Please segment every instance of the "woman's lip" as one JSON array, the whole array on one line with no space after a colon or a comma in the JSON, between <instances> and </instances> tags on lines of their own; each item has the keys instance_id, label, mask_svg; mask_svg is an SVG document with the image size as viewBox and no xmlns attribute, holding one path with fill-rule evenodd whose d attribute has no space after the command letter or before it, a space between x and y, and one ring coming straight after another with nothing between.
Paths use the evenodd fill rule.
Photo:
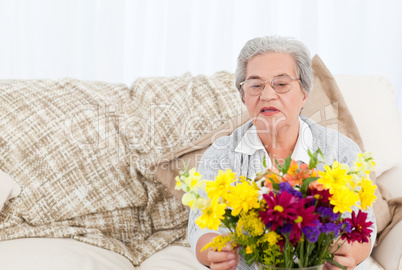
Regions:
<instances>
[{"instance_id":1,"label":"woman's lip","mask_svg":"<svg viewBox=\"0 0 402 270\"><path fill-rule=\"evenodd\" d=\"M271 116L275 114L280 112L277 108L273 107L263 107L260 111L261 114L267 116Z\"/></svg>"}]
</instances>

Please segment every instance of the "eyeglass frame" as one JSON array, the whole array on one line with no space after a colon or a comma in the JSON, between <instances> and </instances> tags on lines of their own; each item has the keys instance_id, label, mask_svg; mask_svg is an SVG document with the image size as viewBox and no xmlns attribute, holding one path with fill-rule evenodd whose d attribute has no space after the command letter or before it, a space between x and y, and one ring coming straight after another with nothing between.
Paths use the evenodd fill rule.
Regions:
<instances>
[{"instance_id":1,"label":"eyeglass frame","mask_svg":"<svg viewBox=\"0 0 402 270\"><path fill-rule=\"evenodd\" d=\"M274 77L271 81L267 80L268 81L263 81L259 79L252 79L246 80L242 82L239 84L243 89L243 91L249 95L254 96L262 95L261 94L262 92L265 88L266 83L269 82L271 87L276 93L281 94L287 93L293 88L291 87L288 91L284 92L279 92L273 87L272 82L277 79L282 77L286 77L291 79L292 81L291 86L293 86L293 83L295 80L300 81L300 78L297 78L289 76L277 76L279 77ZM264 85L262 88L261 92L255 95L252 95L248 93L244 90L243 85L246 81L250 81L252 80L260 80Z\"/></svg>"}]
</instances>

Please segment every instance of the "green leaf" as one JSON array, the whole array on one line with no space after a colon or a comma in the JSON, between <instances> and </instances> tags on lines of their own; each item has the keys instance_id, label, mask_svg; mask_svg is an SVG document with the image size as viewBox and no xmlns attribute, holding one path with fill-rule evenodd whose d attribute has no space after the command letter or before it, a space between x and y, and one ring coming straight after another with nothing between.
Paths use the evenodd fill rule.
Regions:
<instances>
[{"instance_id":1,"label":"green leaf","mask_svg":"<svg viewBox=\"0 0 402 270\"><path fill-rule=\"evenodd\" d=\"M320 153L321 158L324 159L324 156L319 147L314 153L311 153L310 149L308 149L308 153L310 158L309 167L309 169L312 169L316 167L319 161L318 160L318 156Z\"/></svg>"},{"instance_id":2,"label":"green leaf","mask_svg":"<svg viewBox=\"0 0 402 270\"><path fill-rule=\"evenodd\" d=\"M188 167L187 169L187 163L184 161L183 160L184 166L184 172L187 172Z\"/></svg>"},{"instance_id":3,"label":"green leaf","mask_svg":"<svg viewBox=\"0 0 402 270\"><path fill-rule=\"evenodd\" d=\"M318 177L310 177L305 179L304 179L303 183L300 189L300 191L301 191L303 195L305 195L307 191L307 189L310 183L314 182L316 180L320 178Z\"/></svg>"},{"instance_id":4,"label":"green leaf","mask_svg":"<svg viewBox=\"0 0 402 270\"><path fill-rule=\"evenodd\" d=\"M310 170L316 167L318 162L317 153L311 154L309 149L310 160L309 163L309 168Z\"/></svg>"},{"instance_id":5,"label":"green leaf","mask_svg":"<svg viewBox=\"0 0 402 270\"><path fill-rule=\"evenodd\" d=\"M278 190L279 190L279 185L280 184L276 183L275 182L272 178L268 177L268 179L272 184L273 189Z\"/></svg>"},{"instance_id":6,"label":"green leaf","mask_svg":"<svg viewBox=\"0 0 402 270\"><path fill-rule=\"evenodd\" d=\"M227 228L231 231L235 231L236 225L239 219L239 216L232 216L231 213L232 210L226 208L225 211L224 220L223 218L222 222L225 226Z\"/></svg>"},{"instance_id":7,"label":"green leaf","mask_svg":"<svg viewBox=\"0 0 402 270\"><path fill-rule=\"evenodd\" d=\"M281 172L285 175L289 169L291 162L291 156L289 156L289 157L285 159L284 163L281 169Z\"/></svg>"},{"instance_id":8,"label":"green leaf","mask_svg":"<svg viewBox=\"0 0 402 270\"><path fill-rule=\"evenodd\" d=\"M275 162L279 171L282 171L282 167L278 162L276 158L275 161Z\"/></svg>"},{"instance_id":9,"label":"green leaf","mask_svg":"<svg viewBox=\"0 0 402 270\"><path fill-rule=\"evenodd\" d=\"M344 270L347 270L346 267L343 266L337 262L332 259L327 260L332 264L333 264L338 267Z\"/></svg>"}]
</instances>

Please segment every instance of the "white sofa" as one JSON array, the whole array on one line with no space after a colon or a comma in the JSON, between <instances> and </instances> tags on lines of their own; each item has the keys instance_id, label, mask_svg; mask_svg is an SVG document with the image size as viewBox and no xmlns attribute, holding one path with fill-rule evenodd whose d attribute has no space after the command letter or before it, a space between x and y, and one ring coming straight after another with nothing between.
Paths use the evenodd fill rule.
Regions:
<instances>
[{"instance_id":1,"label":"white sofa","mask_svg":"<svg viewBox=\"0 0 402 270\"><path fill-rule=\"evenodd\" d=\"M189 247L171 245L154 254L141 263L140 267L134 267L128 258L115 252L68 238L28 238L0 241L0 268L18 270L38 269L45 270L55 269L62 270L72 269L89 270L126 270L137 269L146 270L167 269L171 270L175 269L207 269L196 262ZM366 150L373 152L378 156L377 181L385 187L394 198L402 197L402 162L399 154L402 150L402 138L398 112L396 107L392 85L386 79L376 76L364 76L340 75L335 77L347 104L354 118L365 146ZM391 270L402 269L402 222L399 222L389 233L380 245L375 248L373 253L369 260L371 269L382 269Z\"/></svg>"}]
</instances>

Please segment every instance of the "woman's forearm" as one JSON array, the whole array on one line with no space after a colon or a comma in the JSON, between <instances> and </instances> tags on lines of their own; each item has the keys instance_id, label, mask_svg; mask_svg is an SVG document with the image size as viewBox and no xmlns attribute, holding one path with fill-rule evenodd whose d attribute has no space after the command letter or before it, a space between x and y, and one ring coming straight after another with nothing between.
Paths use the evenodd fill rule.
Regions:
<instances>
[{"instance_id":1,"label":"woman's forearm","mask_svg":"<svg viewBox=\"0 0 402 270\"><path fill-rule=\"evenodd\" d=\"M371 241L370 238L368 243L361 243L355 242L351 243L352 255L355 259L356 261L356 265L360 264L362 262L368 257L369 257L371 250Z\"/></svg>"}]
</instances>

